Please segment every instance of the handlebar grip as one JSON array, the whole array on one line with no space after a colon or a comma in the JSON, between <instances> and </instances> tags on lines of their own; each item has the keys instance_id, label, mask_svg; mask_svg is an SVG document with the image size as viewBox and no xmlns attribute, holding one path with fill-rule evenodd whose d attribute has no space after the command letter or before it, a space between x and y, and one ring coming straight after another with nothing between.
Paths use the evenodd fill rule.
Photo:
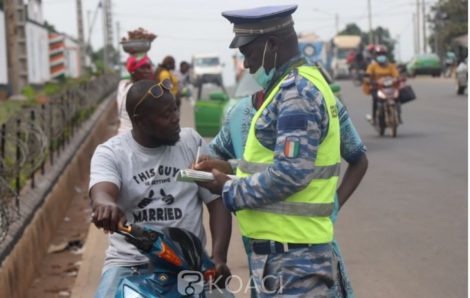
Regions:
<instances>
[{"instance_id":1,"label":"handlebar grip","mask_svg":"<svg viewBox=\"0 0 470 298\"><path fill-rule=\"evenodd\" d=\"M125 225L120 222L118 224L118 230L122 232L124 232L130 234L131 234L132 230L132 229L131 225L125 226L127 225Z\"/></svg>"}]
</instances>

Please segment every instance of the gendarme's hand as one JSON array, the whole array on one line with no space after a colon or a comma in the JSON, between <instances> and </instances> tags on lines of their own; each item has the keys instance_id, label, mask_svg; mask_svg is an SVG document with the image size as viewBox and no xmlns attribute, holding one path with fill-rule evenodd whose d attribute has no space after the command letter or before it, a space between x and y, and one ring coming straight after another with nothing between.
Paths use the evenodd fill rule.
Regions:
<instances>
[{"instance_id":1,"label":"gendarme's hand","mask_svg":"<svg viewBox=\"0 0 470 298\"><path fill-rule=\"evenodd\" d=\"M230 164L226 161L218 159L214 159L207 156L201 156L198 163L193 165L192 169L196 170L205 171L211 171L214 169L216 169L221 172L227 174L233 174L232 168Z\"/></svg>"},{"instance_id":2,"label":"gendarme's hand","mask_svg":"<svg viewBox=\"0 0 470 298\"><path fill-rule=\"evenodd\" d=\"M212 169L212 173L214 176L214 180L209 182L197 182L198 185L207 189L213 193L213 194L217 194L221 196L223 188L226 181L230 180L230 177L216 169Z\"/></svg>"}]
</instances>

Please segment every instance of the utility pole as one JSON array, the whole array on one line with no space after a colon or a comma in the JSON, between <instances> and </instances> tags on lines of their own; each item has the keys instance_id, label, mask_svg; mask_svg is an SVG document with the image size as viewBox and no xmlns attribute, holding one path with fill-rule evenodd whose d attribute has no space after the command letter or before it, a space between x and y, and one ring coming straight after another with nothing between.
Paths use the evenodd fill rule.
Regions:
<instances>
[{"instance_id":1,"label":"utility pole","mask_svg":"<svg viewBox=\"0 0 470 298\"><path fill-rule=\"evenodd\" d=\"M418 55L421 50L420 41L421 43L420 32L420 27L421 29L420 22L420 0L416 0L416 23L417 45Z\"/></svg>"},{"instance_id":2,"label":"utility pole","mask_svg":"<svg viewBox=\"0 0 470 298\"><path fill-rule=\"evenodd\" d=\"M422 0L422 12L423 36L423 52L426 53L427 53L427 44L426 27L427 22L425 5L425 0Z\"/></svg>"},{"instance_id":3,"label":"utility pole","mask_svg":"<svg viewBox=\"0 0 470 298\"><path fill-rule=\"evenodd\" d=\"M339 15L337 12L335 15L335 21L336 35L338 35L339 31Z\"/></svg>"},{"instance_id":4,"label":"utility pole","mask_svg":"<svg viewBox=\"0 0 470 298\"><path fill-rule=\"evenodd\" d=\"M413 12L412 17L413 30L414 44L414 49L415 55L417 55L419 51L418 46L417 32L416 32L418 28L417 26L416 19L416 14L414 13Z\"/></svg>"},{"instance_id":5,"label":"utility pole","mask_svg":"<svg viewBox=\"0 0 470 298\"><path fill-rule=\"evenodd\" d=\"M77 14L77 19L78 37L80 48L80 75L81 75L85 74L86 58L86 47L84 39L83 17L82 12L82 4L81 0L76 0Z\"/></svg>"},{"instance_id":6,"label":"utility pole","mask_svg":"<svg viewBox=\"0 0 470 298\"><path fill-rule=\"evenodd\" d=\"M396 36L396 47L397 61L401 62L401 47L400 34L399 34L397 35Z\"/></svg>"},{"instance_id":7,"label":"utility pole","mask_svg":"<svg viewBox=\"0 0 470 298\"><path fill-rule=\"evenodd\" d=\"M109 59L109 51L112 47L113 42L112 33L112 29L113 25L112 21L111 4L111 0L103 0L103 27L104 47L103 45L104 53L104 63L105 67L109 67L110 62Z\"/></svg>"},{"instance_id":8,"label":"utility pole","mask_svg":"<svg viewBox=\"0 0 470 298\"><path fill-rule=\"evenodd\" d=\"M27 85L28 81L27 55L26 40L26 15L25 6L22 0L5 0L4 4L7 49L7 62L9 82L11 85L13 95L17 95L20 94L22 88Z\"/></svg>"},{"instance_id":9,"label":"utility pole","mask_svg":"<svg viewBox=\"0 0 470 298\"><path fill-rule=\"evenodd\" d=\"M368 14L369 32L369 44L372 44L373 42L373 37L374 39L372 28L372 23L371 6L371 0L368 0Z\"/></svg>"},{"instance_id":10,"label":"utility pole","mask_svg":"<svg viewBox=\"0 0 470 298\"><path fill-rule=\"evenodd\" d=\"M121 59L120 35L121 35L120 30L120 24L118 21L116 24L117 45L116 47L118 59L119 74L123 73L122 72L122 67L123 67Z\"/></svg>"}]
</instances>

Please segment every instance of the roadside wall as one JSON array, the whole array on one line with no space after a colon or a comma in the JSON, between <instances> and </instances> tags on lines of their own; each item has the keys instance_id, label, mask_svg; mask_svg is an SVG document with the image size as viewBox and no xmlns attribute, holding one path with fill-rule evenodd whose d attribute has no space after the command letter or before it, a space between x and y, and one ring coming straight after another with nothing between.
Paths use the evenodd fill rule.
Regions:
<instances>
[{"instance_id":1,"label":"roadside wall","mask_svg":"<svg viewBox=\"0 0 470 298\"><path fill-rule=\"evenodd\" d=\"M0 271L0 297L19 298L26 297L28 287L32 282L52 239L56 228L60 224L73 196L69 195L74 189L75 181L81 181L82 177L89 174L89 165L91 157L97 145L103 142L113 134L114 129L111 124L115 122L117 111L113 92L97 109L92 117L84 124L79 133L77 133L54 167L50 169L48 175L44 176L34 190L28 189L21 192L20 197L30 200L35 196L46 196L44 202L34 214L29 224L10 253L1 264Z\"/></svg>"}]
</instances>

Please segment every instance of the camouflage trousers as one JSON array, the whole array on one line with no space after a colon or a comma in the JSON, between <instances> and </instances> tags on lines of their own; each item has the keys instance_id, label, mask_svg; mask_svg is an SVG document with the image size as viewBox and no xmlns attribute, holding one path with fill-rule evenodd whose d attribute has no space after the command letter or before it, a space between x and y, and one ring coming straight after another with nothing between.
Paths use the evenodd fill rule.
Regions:
<instances>
[{"instance_id":1,"label":"camouflage trousers","mask_svg":"<svg viewBox=\"0 0 470 298\"><path fill-rule=\"evenodd\" d=\"M262 255L260 254L251 253L250 258L250 264L252 268L253 279L257 293L259 298L278 297L294 297L299 298L303 297L310 298L318 297L327 298L334 297L333 288L337 267L337 261L333 253L333 249L331 244L318 244L306 248L292 249L283 253Z\"/></svg>"}]
</instances>

